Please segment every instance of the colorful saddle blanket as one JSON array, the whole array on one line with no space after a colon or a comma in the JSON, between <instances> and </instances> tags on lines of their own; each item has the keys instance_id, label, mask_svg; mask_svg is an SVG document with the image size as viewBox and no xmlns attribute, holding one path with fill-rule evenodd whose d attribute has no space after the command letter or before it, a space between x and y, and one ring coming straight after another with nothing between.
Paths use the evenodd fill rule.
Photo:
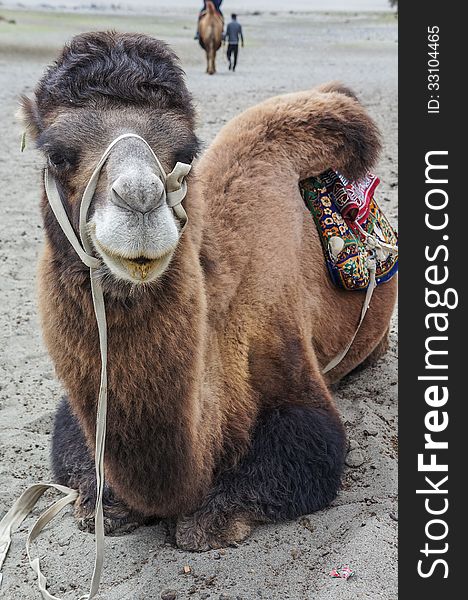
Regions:
<instances>
[{"instance_id":1,"label":"colorful saddle blanket","mask_svg":"<svg viewBox=\"0 0 468 600\"><path fill-rule=\"evenodd\" d=\"M331 278L336 285L346 290L365 290L371 281L371 269L375 270L375 280L377 284L384 283L394 276L398 269L398 242L397 235L375 200L374 193L379 182L378 178L370 174L358 182L351 182L338 172L328 170L320 175L300 182L300 190L306 205L312 214L320 235L327 265Z\"/></svg>"}]
</instances>

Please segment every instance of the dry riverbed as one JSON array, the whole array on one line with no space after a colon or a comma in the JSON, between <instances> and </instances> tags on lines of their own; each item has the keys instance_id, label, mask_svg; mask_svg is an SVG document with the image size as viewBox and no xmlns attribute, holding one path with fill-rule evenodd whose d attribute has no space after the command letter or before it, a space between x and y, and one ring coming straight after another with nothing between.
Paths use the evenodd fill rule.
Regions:
<instances>
[{"instance_id":1,"label":"dry riverbed","mask_svg":"<svg viewBox=\"0 0 468 600\"><path fill-rule=\"evenodd\" d=\"M195 15L182 11L142 17L107 14L9 11L0 6L0 15L17 22L0 21L0 110L1 134L0 161L1 201L0 238L1 320L0 461L0 517L30 482L51 480L48 456L54 407L62 393L41 340L36 311L35 272L43 235L38 206L41 159L31 146L20 154L20 130L14 119L19 94L30 93L43 70L66 40L74 34L88 29L109 28L145 32L169 41L179 54L199 110L199 134L207 145L222 125L240 111L270 96L309 87L331 79L340 79L354 88L383 131L384 151L377 171L382 180L378 201L395 224L397 212L397 27L395 17L389 14L325 13L269 13L241 15L247 46L241 50L238 73L228 72L223 55L218 55L219 73L211 78L204 73L204 56L193 39ZM163 525L144 527L126 536L108 538L101 600L158 600L164 590L174 590L166 598L208 600L397 600L396 555L397 529L397 345L395 320L389 352L376 366L346 379L334 393L351 442L342 491L330 509L292 522L261 527L240 547L194 555L173 548ZM85 591L93 560L93 537L79 532L69 512L46 530L37 547L54 594L70 600ZM4 600L31 600L39 597L23 548L29 519L16 535L4 570L3 595ZM348 563L356 572L349 581L329 578L330 569Z\"/></svg>"}]
</instances>

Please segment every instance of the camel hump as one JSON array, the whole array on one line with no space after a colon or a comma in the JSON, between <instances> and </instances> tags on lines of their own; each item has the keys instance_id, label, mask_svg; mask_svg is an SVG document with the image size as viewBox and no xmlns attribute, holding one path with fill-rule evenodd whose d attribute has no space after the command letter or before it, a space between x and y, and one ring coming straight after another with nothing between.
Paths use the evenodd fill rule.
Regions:
<instances>
[{"instance_id":1,"label":"camel hump","mask_svg":"<svg viewBox=\"0 0 468 600\"><path fill-rule=\"evenodd\" d=\"M252 162L251 156L268 155L270 162L276 160L289 164L301 179L316 176L329 169L338 170L350 180L358 180L375 166L381 149L380 134L376 125L352 90L337 82L332 82L307 91L291 93L271 98L245 112L225 126L217 138L222 145L230 138L233 152L239 157L245 156L246 161Z\"/></svg>"},{"instance_id":2,"label":"camel hump","mask_svg":"<svg viewBox=\"0 0 468 600\"><path fill-rule=\"evenodd\" d=\"M217 14L216 8L215 7L212 1L207 1L206 4L206 8L208 13L213 15Z\"/></svg>"},{"instance_id":3,"label":"camel hump","mask_svg":"<svg viewBox=\"0 0 468 600\"><path fill-rule=\"evenodd\" d=\"M342 94L349 97L358 102L360 102L358 97L353 90L345 85L339 81L332 81L320 85L315 88L316 91L323 93L332 93L334 92Z\"/></svg>"},{"instance_id":4,"label":"camel hump","mask_svg":"<svg viewBox=\"0 0 468 600\"><path fill-rule=\"evenodd\" d=\"M223 16L215 6L213 2L207 0L206 4L206 8L204 12L203 14L202 12L202 18L205 16L211 16L218 20L219 23L223 26L224 26L224 20Z\"/></svg>"}]
</instances>

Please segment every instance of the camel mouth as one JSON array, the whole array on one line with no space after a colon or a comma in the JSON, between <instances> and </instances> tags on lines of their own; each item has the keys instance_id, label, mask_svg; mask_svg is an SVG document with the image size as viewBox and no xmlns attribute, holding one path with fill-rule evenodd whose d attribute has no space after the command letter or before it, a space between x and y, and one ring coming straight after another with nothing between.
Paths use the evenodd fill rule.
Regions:
<instances>
[{"instance_id":1,"label":"camel mouth","mask_svg":"<svg viewBox=\"0 0 468 600\"><path fill-rule=\"evenodd\" d=\"M172 253L168 253L155 259L142 256L133 259L119 258L120 262L131 275L133 280L144 282L155 278L151 275L154 275L155 271L159 271L159 267L161 267Z\"/></svg>"},{"instance_id":2,"label":"camel mouth","mask_svg":"<svg viewBox=\"0 0 468 600\"><path fill-rule=\"evenodd\" d=\"M151 259L147 257L144 256L140 256L134 259L127 259L131 262L141 266L150 264L154 259Z\"/></svg>"},{"instance_id":3,"label":"camel mouth","mask_svg":"<svg viewBox=\"0 0 468 600\"><path fill-rule=\"evenodd\" d=\"M122 279L134 283L145 284L155 280L165 271L169 264L174 253L174 249L169 250L163 254L156 257L147 256L143 254L133 257L128 257L120 255L106 248L94 238L94 242L95 246L108 268L118 279Z\"/></svg>"}]
</instances>

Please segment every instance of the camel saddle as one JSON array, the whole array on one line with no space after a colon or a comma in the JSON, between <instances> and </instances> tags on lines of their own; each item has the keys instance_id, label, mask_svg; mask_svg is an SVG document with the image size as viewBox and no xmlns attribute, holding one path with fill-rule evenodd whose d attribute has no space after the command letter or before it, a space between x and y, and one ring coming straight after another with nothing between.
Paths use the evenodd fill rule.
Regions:
<instances>
[{"instance_id":1,"label":"camel saddle","mask_svg":"<svg viewBox=\"0 0 468 600\"><path fill-rule=\"evenodd\" d=\"M374 278L371 274L371 268L375 273L375 284L381 284L392 278L398 270L398 236L373 197L380 180L370 173L357 182L352 182L338 172L329 169L317 177L312 177L300 182L300 191L306 206L312 214L320 236L328 270L335 285L346 290L365 290Z\"/></svg>"}]
</instances>

